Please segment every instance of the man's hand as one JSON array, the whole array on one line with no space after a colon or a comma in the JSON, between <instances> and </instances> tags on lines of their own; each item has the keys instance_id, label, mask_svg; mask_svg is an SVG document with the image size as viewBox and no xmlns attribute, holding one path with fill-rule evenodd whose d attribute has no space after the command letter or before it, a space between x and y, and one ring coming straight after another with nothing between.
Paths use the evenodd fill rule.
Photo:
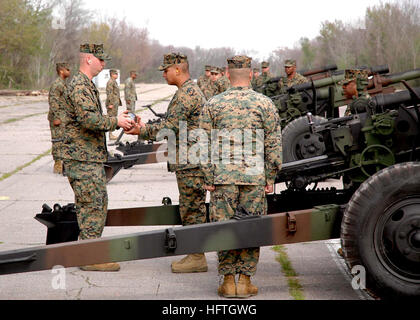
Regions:
<instances>
[{"instance_id":1,"label":"man's hand","mask_svg":"<svg viewBox=\"0 0 420 320\"><path fill-rule=\"evenodd\" d=\"M215 190L215 186L213 185L209 186L211 185L204 185L204 189L210 192L216 191Z\"/></svg>"},{"instance_id":2,"label":"man's hand","mask_svg":"<svg viewBox=\"0 0 420 320\"><path fill-rule=\"evenodd\" d=\"M131 100L126 100L126 104L129 105L131 104Z\"/></svg>"},{"instance_id":3,"label":"man's hand","mask_svg":"<svg viewBox=\"0 0 420 320\"><path fill-rule=\"evenodd\" d=\"M127 113L129 112L125 111L118 116L118 126L124 129L124 131L130 130L135 124L134 122Z\"/></svg>"},{"instance_id":4,"label":"man's hand","mask_svg":"<svg viewBox=\"0 0 420 320\"><path fill-rule=\"evenodd\" d=\"M113 105L109 105L108 108L111 109L113 108Z\"/></svg>"},{"instance_id":5,"label":"man's hand","mask_svg":"<svg viewBox=\"0 0 420 320\"><path fill-rule=\"evenodd\" d=\"M266 185L265 188L265 193L268 194L273 193L274 190L273 185Z\"/></svg>"},{"instance_id":6,"label":"man's hand","mask_svg":"<svg viewBox=\"0 0 420 320\"><path fill-rule=\"evenodd\" d=\"M140 133L140 127L136 122L132 128L128 130L124 130L124 133L132 135L139 135Z\"/></svg>"}]
</instances>

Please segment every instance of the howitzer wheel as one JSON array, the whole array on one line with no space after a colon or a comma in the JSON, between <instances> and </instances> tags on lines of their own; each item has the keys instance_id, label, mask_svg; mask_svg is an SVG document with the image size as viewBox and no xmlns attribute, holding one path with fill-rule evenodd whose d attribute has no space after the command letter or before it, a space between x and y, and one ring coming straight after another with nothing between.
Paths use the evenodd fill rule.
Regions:
<instances>
[{"instance_id":1,"label":"howitzer wheel","mask_svg":"<svg viewBox=\"0 0 420 320\"><path fill-rule=\"evenodd\" d=\"M296 119L289 123L282 131L283 159L285 163L322 155L325 151L325 146L322 135L317 133L311 134L307 116ZM324 118L319 116L313 116L313 120L315 124L319 124L328 121Z\"/></svg>"},{"instance_id":2,"label":"howitzer wheel","mask_svg":"<svg viewBox=\"0 0 420 320\"><path fill-rule=\"evenodd\" d=\"M350 200L344 214L341 227L341 241L346 263L350 269L360 265L366 272L366 288L381 297L388 299L420 297L420 163L408 162L385 168L361 184Z\"/></svg>"},{"instance_id":3,"label":"howitzer wheel","mask_svg":"<svg viewBox=\"0 0 420 320\"><path fill-rule=\"evenodd\" d=\"M382 145L371 145L364 149L360 157L360 167L362 172L368 177L385 168L395 164L395 158L393 152L388 148Z\"/></svg>"}]
</instances>

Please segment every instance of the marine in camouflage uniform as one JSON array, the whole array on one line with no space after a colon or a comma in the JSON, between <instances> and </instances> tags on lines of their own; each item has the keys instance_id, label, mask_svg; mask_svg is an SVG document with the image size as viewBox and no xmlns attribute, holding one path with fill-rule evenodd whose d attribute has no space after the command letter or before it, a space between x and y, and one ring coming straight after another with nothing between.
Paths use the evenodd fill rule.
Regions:
<instances>
[{"instance_id":1,"label":"marine in camouflage uniform","mask_svg":"<svg viewBox=\"0 0 420 320\"><path fill-rule=\"evenodd\" d=\"M255 88L254 90L261 93L263 92L263 87L267 80L271 79L273 77L271 73L269 71L269 63L265 61L264 60L261 64L261 68L262 72L260 76L257 78L256 79L255 84Z\"/></svg>"},{"instance_id":2,"label":"marine in camouflage uniform","mask_svg":"<svg viewBox=\"0 0 420 320\"><path fill-rule=\"evenodd\" d=\"M97 88L87 75L80 71L73 77L66 90L66 110L65 137L62 150L62 155L67 176L75 195L76 211L80 232L79 239L93 239L101 236L105 223L108 202L105 173L103 164L107 159L107 152L105 132L115 130L118 123L118 118L102 114L102 108ZM104 60L109 58L103 51L102 45L86 44L80 46L80 52L92 54L99 59Z\"/></svg>"},{"instance_id":3,"label":"marine in camouflage uniform","mask_svg":"<svg viewBox=\"0 0 420 320\"><path fill-rule=\"evenodd\" d=\"M114 117L118 117L118 107L123 105L122 104L120 97L120 92L118 84L116 80L116 77L118 77L118 71L111 68L110 73L110 78L107 83L106 88L106 96L107 94L106 103L107 115ZM112 134L110 131L109 136L110 140L115 140L117 137Z\"/></svg>"},{"instance_id":4,"label":"marine in camouflage uniform","mask_svg":"<svg viewBox=\"0 0 420 320\"><path fill-rule=\"evenodd\" d=\"M126 103L126 108L131 112L135 113L135 104L138 99L135 86L134 79L136 79L137 75L136 71L130 71L130 77L127 78L125 82L124 92L124 96Z\"/></svg>"},{"instance_id":5,"label":"marine in camouflage uniform","mask_svg":"<svg viewBox=\"0 0 420 320\"><path fill-rule=\"evenodd\" d=\"M210 65L206 65L205 68L205 73L199 77L198 81L197 79L197 84L202 92L204 93L204 90L206 86L207 86L210 81L210 72L212 67Z\"/></svg>"},{"instance_id":6,"label":"marine in camouflage uniform","mask_svg":"<svg viewBox=\"0 0 420 320\"><path fill-rule=\"evenodd\" d=\"M231 219L237 210L243 208L251 215L266 215L266 200L265 195L266 187L274 184L276 172L281 166L282 156L280 120L273 103L269 98L252 90L248 80L248 86L241 87L232 82L232 87L226 91L214 97L205 104L200 121L200 128L204 129L210 138L213 129L225 129L231 133L236 129L241 129L241 136L230 136L230 148L235 152L230 154L229 164L225 163L218 152L213 153L212 163L202 164L202 169L205 175L204 180L207 190L211 191L213 185L215 190L211 193L210 212L212 221L222 221ZM250 285L250 277L255 274L259 256L259 248L248 248L244 249L222 251L218 253L219 262L218 269L219 274L225 276L224 284L219 288L219 294L228 297L246 297L257 293L257 287ZM230 75L237 69L250 70L251 64L251 58L244 56L236 56L227 60ZM235 160L238 154L242 155L242 149L248 156L255 156L255 149L252 155L244 151L251 145L254 150L258 140L264 147L263 154L254 162L249 158L241 159L238 165ZM252 130L252 144L242 139L243 130ZM257 139L255 129L261 129L265 134ZM235 288L234 279L234 274L240 274L237 286ZM233 149L238 145L242 146L241 152ZM220 144L218 148L212 146L212 150L221 150Z\"/></svg>"},{"instance_id":7,"label":"marine in camouflage uniform","mask_svg":"<svg viewBox=\"0 0 420 320\"><path fill-rule=\"evenodd\" d=\"M345 116L349 115L353 112L356 105L367 105L367 100L369 100L371 96L367 93L368 79L368 71L364 70L356 69L346 69L345 72L344 79L337 83L343 87L343 92L344 96L348 99L352 99L351 103L349 103L347 107L345 112ZM364 100L364 103L360 103Z\"/></svg>"},{"instance_id":8,"label":"marine in camouflage uniform","mask_svg":"<svg viewBox=\"0 0 420 320\"><path fill-rule=\"evenodd\" d=\"M53 83L50 88L48 98L49 106L48 119L51 133L52 149L52 155L54 162L54 173L63 174L63 167L62 158L60 154L60 151L63 139L64 131L64 110L66 102L64 95L66 88L66 83L65 79L70 76L70 67L68 63L56 63L56 70L59 76Z\"/></svg>"},{"instance_id":9,"label":"marine in camouflage uniform","mask_svg":"<svg viewBox=\"0 0 420 320\"><path fill-rule=\"evenodd\" d=\"M296 61L292 59L286 59L285 62L284 67L287 68L294 68L294 72L290 76L284 77L280 80L279 81L278 85L280 90L280 93L285 93L285 90L290 87L294 85L302 84L308 82L308 79L295 71L296 69Z\"/></svg>"},{"instance_id":10,"label":"marine in camouflage uniform","mask_svg":"<svg viewBox=\"0 0 420 320\"><path fill-rule=\"evenodd\" d=\"M214 83L214 94L212 95L217 95L225 91L231 87L230 82L226 75L224 73L222 68L219 68L219 72L223 75L221 77L217 79Z\"/></svg>"},{"instance_id":11,"label":"marine in camouflage uniform","mask_svg":"<svg viewBox=\"0 0 420 320\"><path fill-rule=\"evenodd\" d=\"M258 68L253 68L253 75L251 83L251 87L255 90L257 86L257 81L256 81L259 76L260 75L259 70Z\"/></svg>"},{"instance_id":12,"label":"marine in camouflage uniform","mask_svg":"<svg viewBox=\"0 0 420 320\"><path fill-rule=\"evenodd\" d=\"M169 157L172 150L176 150L176 163L168 163L168 170L176 174L177 183L179 191L179 208L183 226L206 223L206 210L205 203L206 193L203 187L203 175L198 164L192 164L185 156L185 161L180 158L187 155L192 143L188 138L187 149L180 149L179 138L185 128L188 132L198 128L200 114L203 106L206 100L202 92L199 88L189 77L189 71L183 71L182 65L188 64L187 56L179 53L169 53L164 55L163 64L159 67L159 71L163 71L168 83L177 85L178 89L169 104L167 110L165 119L159 123L152 124L148 124L143 127L139 128L139 139L150 140L155 140L158 132L165 129L175 133L177 139L168 139L168 145ZM172 263L172 272L202 272L207 271L207 265L204 253L199 253L186 256L180 261ZM180 129L181 124L186 126ZM180 81L175 75L176 71Z\"/></svg>"}]
</instances>

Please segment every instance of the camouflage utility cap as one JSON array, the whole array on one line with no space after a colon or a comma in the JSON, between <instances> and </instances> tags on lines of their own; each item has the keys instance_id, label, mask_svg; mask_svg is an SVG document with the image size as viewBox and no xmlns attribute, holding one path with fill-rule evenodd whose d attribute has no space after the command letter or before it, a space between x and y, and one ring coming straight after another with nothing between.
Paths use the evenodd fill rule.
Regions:
<instances>
[{"instance_id":1,"label":"camouflage utility cap","mask_svg":"<svg viewBox=\"0 0 420 320\"><path fill-rule=\"evenodd\" d=\"M253 68L253 72L256 73L254 72L259 72L259 68Z\"/></svg>"},{"instance_id":2,"label":"camouflage utility cap","mask_svg":"<svg viewBox=\"0 0 420 320\"><path fill-rule=\"evenodd\" d=\"M227 59L227 61L229 69L230 69L251 68L251 64L252 58L245 56L238 55Z\"/></svg>"},{"instance_id":3,"label":"camouflage utility cap","mask_svg":"<svg viewBox=\"0 0 420 320\"><path fill-rule=\"evenodd\" d=\"M56 68L61 68L59 69L63 68L69 70L70 70L70 66L69 63L62 62L60 63L56 63Z\"/></svg>"},{"instance_id":4,"label":"camouflage utility cap","mask_svg":"<svg viewBox=\"0 0 420 320\"><path fill-rule=\"evenodd\" d=\"M296 60L290 59L286 59L288 60L285 60L284 66L287 67L291 67L296 66Z\"/></svg>"},{"instance_id":5,"label":"camouflage utility cap","mask_svg":"<svg viewBox=\"0 0 420 320\"><path fill-rule=\"evenodd\" d=\"M165 54L163 60L163 64L159 66L158 70L162 71L173 65L184 63L188 63L188 60L186 55L179 53L168 53L170 54Z\"/></svg>"},{"instance_id":6,"label":"camouflage utility cap","mask_svg":"<svg viewBox=\"0 0 420 320\"><path fill-rule=\"evenodd\" d=\"M368 72L367 70L353 69L346 69L345 72L344 79L340 81L339 80L339 85L341 85L349 83L351 81L356 81L357 79L366 80L368 79Z\"/></svg>"},{"instance_id":7,"label":"camouflage utility cap","mask_svg":"<svg viewBox=\"0 0 420 320\"><path fill-rule=\"evenodd\" d=\"M210 73L215 73L219 74L220 73L220 69L217 67L212 67L210 71L212 72Z\"/></svg>"},{"instance_id":8,"label":"camouflage utility cap","mask_svg":"<svg viewBox=\"0 0 420 320\"><path fill-rule=\"evenodd\" d=\"M109 73L112 74L118 74L118 71L114 69L110 69Z\"/></svg>"},{"instance_id":9,"label":"camouflage utility cap","mask_svg":"<svg viewBox=\"0 0 420 320\"><path fill-rule=\"evenodd\" d=\"M96 57L101 60L111 60L111 57L103 51L103 44L89 44L87 43L85 44L80 45L80 52L83 53L87 53L92 54Z\"/></svg>"},{"instance_id":10,"label":"camouflage utility cap","mask_svg":"<svg viewBox=\"0 0 420 320\"><path fill-rule=\"evenodd\" d=\"M211 71L212 67L211 65L206 65L205 67L205 71Z\"/></svg>"},{"instance_id":11,"label":"camouflage utility cap","mask_svg":"<svg viewBox=\"0 0 420 320\"><path fill-rule=\"evenodd\" d=\"M269 67L269 62L263 61L261 64L261 68L265 68Z\"/></svg>"}]
</instances>

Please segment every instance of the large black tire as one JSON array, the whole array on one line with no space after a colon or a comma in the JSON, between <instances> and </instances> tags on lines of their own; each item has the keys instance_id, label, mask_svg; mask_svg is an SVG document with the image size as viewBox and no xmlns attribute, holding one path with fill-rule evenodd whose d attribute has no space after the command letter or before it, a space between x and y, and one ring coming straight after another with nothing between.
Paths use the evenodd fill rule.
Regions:
<instances>
[{"instance_id":1,"label":"large black tire","mask_svg":"<svg viewBox=\"0 0 420 320\"><path fill-rule=\"evenodd\" d=\"M306 116L295 119L289 123L282 131L283 161L284 162L290 162L321 155L325 152L325 147L321 134L311 134L309 128L308 120ZM324 118L319 116L313 116L313 120L316 125L328 121Z\"/></svg>"},{"instance_id":2,"label":"large black tire","mask_svg":"<svg viewBox=\"0 0 420 320\"><path fill-rule=\"evenodd\" d=\"M346 262L350 269L357 265L364 266L366 273L366 287L376 295L385 298L420 297L420 162L408 162L391 166L380 171L361 184L350 200L344 214L341 227L341 242Z\"/></svg>"}]
</instances>

